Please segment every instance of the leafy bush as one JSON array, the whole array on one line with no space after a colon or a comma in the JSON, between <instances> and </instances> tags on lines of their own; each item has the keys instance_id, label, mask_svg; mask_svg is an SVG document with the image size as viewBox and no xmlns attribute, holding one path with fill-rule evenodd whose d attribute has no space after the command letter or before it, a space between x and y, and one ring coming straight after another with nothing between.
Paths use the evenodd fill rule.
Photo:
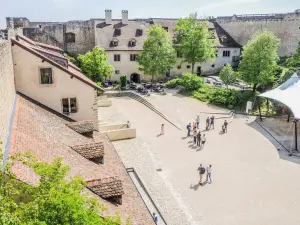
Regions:
<instances>
[{"instance_id":1,"label":"leafy bush","mask_svg":"<svg viewBox=\"0 0 300 225\"><path fill-rule=\"evenodd\" d=\"M196 74L188 73L184 73L181 79L180 80L180 85L183 87L185 91L190 92L194 91L199 89L203 84L204 83L202 78L195 75Z\"/></svg>"},{"instance_id":2,"label":"leafy bush","mask_svg":"<svg viewBox=\"0 0 300 225\"><path fill-rule=\"evenodd\" d=\"M197 90L198 91L193 91L192 96L197 99L204 102L209 103L211 102L211 100L214 90L214 88L208 85L204 85Z\"/></svg>"},{"instance_id":3,"label":"leafy bush","mask_svg":"<svg viewBox=\"0 0 300 225\"><path fill-rule=\"evenodd\" d=\"M121 88L127 87L126 86L127 80L127 76L126 75L122 75L120 76L120 80Z\"/></svg>"},{"instance_id":4,"label":"leafy bush","mask_svg":"<svg viewBox=\"0 0 300 225\"><path fill-rule=\"evenodd\" d=\"M235 106L238 102L238 91L231 89L216 88L213 94L211 101L212 103L225 106Z\"/></svg>"},{"instance_id":5,"label":"leafy bush","mask_svg":"<svg viewBox=\"0 0 300 225\"><path fill-rule=\"evenodd\" d=\"M166 83L166 87L170 88L174 88L179 85L180 85L180 80L177 76L176 78L174 78L170 80Z\"/></svg>"}]
</instances>

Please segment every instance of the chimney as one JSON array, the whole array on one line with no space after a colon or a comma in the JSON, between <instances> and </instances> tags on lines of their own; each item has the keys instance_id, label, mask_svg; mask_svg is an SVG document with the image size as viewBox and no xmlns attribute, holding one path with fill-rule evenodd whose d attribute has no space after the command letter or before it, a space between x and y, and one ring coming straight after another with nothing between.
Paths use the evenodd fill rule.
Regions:
<instances>
[{"instance_id":1,"label":"chimney","mask_svg":"<svg viewBox=\"0 0 300 225\"><path fill-rule=\"evenodd\" d=\"M106 9L105 12L105 23L108 24L112 24L112 10Z\"/></svg>"},{"instance_id":2,"label":"chimney","mask_svg":"<svg viewBox=\"0 0 300 225\"><path fill-rule=\"evenodd\" d=\"M128 10L122 10L122 23L123 25L127 25L128 23Z\"/></svg>"}]
</instances>

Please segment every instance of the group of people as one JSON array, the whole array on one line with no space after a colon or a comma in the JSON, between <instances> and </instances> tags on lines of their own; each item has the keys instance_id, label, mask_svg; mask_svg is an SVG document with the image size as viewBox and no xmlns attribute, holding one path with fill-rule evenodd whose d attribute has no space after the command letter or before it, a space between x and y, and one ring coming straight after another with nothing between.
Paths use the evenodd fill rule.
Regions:
<instances>
[{"instance_id":1,"label":"group of people","mask_svg":"<svg viewBox=\"0 0 300 225\"><path fill-rule=\"evenodd\" d=\"M200 119L198 115L195 123L194 121L192 125L190 122L187 126L188 133L187 136L189 137L191 136L191 132L192 130L193 141L194 139L194 144L200 147L203 147L206 141L206 137L204 133L203 136L200 131L197 131L198 128L199 130Z\"/></svg>"},{"instance_id":2,"label":"group of people","mask_svg":"<svg viewBox=\"0 0 300 225\"><path fill-rule=\"evenodd\" d=\"M203 175L204 177L206 172L206 178L205 183L208 182L208 178L209 179L209 183L213 182L212 181L211 179L212 165L207 166L206 170L205 167L200 164L199 168L197 170L199 171L200 179L199 183L202 187L203 183L202 181L203 177Z\"/></svg>"}]
</instances>

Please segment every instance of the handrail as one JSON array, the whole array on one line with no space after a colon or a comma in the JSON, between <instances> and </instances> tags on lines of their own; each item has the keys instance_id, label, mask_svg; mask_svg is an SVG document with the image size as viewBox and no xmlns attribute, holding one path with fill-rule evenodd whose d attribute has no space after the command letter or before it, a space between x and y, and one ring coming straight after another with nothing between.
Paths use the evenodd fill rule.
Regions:
<instances>
[{"instance_id":1,"label":"handrail","mask_svg":"<svg viewBox=\"0 0 300 225\"><path fill-rule=\"evenodd\" d=\"M167 223L161 213L151 197L143 183L137 173L133 167L129 168L126 168L126 170L129 174L130 172L134 173L135 176L142 188L151 202L157 212L164 223L166 225L167 225ZM143 198L142 197L140 192L138 191L146 206L147 206ZM147 207L150 214L152 217L152 215L148 207ZM134 183L134 182L131 177L132 182Z\"/></svg>"}]
</instances>

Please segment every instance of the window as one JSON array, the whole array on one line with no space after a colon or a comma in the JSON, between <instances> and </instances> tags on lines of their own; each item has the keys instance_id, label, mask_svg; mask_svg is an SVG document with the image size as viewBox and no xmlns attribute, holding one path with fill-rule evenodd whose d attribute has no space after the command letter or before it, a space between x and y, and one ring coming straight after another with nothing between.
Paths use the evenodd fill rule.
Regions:
<instances>
[{"instance_id":1,"label":"window","mask_svg":"<svg viewBox=\"0 0 300 225\"><path fill-rule=\"evenodd\" d=\"M189 69L191 68L191 65L187 65L186 68Z\"/></svg>"},{"instance_id":2,"label":"window","mask_svg":"<svg viewBox=\"0 0 300 225\"><path fill-rule=\"evenodd\" d=\"M76 113L77 111L77 103L76 98L63 98L62 101L62 110L64 114L72 113Z\"/></svg>"},{"instance_id":3,"label":"window","mask_svg":"<svg viewBox=\"0 0 300 225\"><path fill-rule=\"evenodd\" d=\"M68 43L75 43L75 34L70 32L71 33L66 33L65 36L65 42Z\"/></svg>"},{"instance_id":4,"label":"window","mask_svg":"<svg viewBox=\"0 0 300 225\"><path fill-rule=\"evenodd\" d=\"M120 74L120 70L115 70L115 74Z\"/></svg>"},{"instance_id":5,"label":"window","mask_svg":"<svg viewBox=\"0 0 300 225\"><path fill-rule=\"evenodd\" d=\"M114 61L120 61L120 57L121 59L120 54L115 54L114 57Z\"/></svg>"},{"instance_id":6,"label":"window","mask_svg":"<svg viewBox=\"0 0 300 225\"><path fill-rule=\"evenodd\" d=\"M111 46L113 47L117 47L118 45L118 41L113 40L112 42L111 40Z\"/></svg>"},{"instance_id":7,"label":"window","mask_svg":"<svg viewBox=\"0 0 300 225\"><path fill-rule=\"evenodd\" d=\"M177 69L181 69L181 65L179 65L178 64Z\"/></svg>"},{"instance_id":8,"label":"window","mask_svg":"<svg viewBox=\"0 0 300 225\"><path fill-rule=\"evenodd\" d=\"M52 72L52 68L40 68L40 83L43 84L52 84L53 82Z\"/></svg>"},{"instance_id":9,"label":"window","mask_svg":"<svg viewBox=\"0 0 300 225\"><path fill-rule=\"evenodd\" d=\"M182 58L183 57L182 53L178 52L177 53L177 58Z\"/></svg>"},{"instance_id":10,"label":"window","mask_svg":"<svg viewBox=\"0 0 300 225\"><path fill-rule=\"evenodd\" d=\"M162 28L168 32L168 27L164 27Z\"/></svg>"},{"instance_id":11,"label":"window","mask_svg":"<svg viewBox=\"0 0 300 225\"><path fill-rule=\"evenodd\" d=\"M121 29L118 28L114 30L114 36L120 36L121 34Z\"/></svg>"},{"instance_id":12,"label":"window","mask_svg":"<svg viewBox=\"0 0 300 225\"><path fill-rule=\"evenodd\" d=\"M111 40L110 47L114 47L118 46L118 44L119 42L117 38L114 38Z\"/></svg>"},{"instance_id":13,"label":"window","mask_svg":"<svg viewBox=\"0 0 300 225\"><path fill-rule=\"evenodd\" d=\"M137 29L136 32L136 36L142 36L143 34L143 30L141 29Z\"/></svg>"},{"instance_id":14,"label":"window","mask_svg":"<svg viewBox=\"0 0 300 225\"><path fill-rule=\"evenodd\" d=\"M230 57L230 51L223 51L223 57Z\"/></svg>"},{"instance_id":15,"label":"window","mask_svg":"<svg viewBox=\"0 0 300 225\"><path fill-rule=\"evenodd\" d=\"M138 55L134 54L130 54L130 61L136 61L136 56Z\"/></svg>"},{"instance_id":16,"label":"window","mask_svg":"<svg viewBox=\"0 0 300 225\"><path fill-rule=\"evenodd\" d=\"M136 41L134 40L130 40L128 44L130 48L131 47L135 47L136 45Z\"/></svg>"}]
</instances>

